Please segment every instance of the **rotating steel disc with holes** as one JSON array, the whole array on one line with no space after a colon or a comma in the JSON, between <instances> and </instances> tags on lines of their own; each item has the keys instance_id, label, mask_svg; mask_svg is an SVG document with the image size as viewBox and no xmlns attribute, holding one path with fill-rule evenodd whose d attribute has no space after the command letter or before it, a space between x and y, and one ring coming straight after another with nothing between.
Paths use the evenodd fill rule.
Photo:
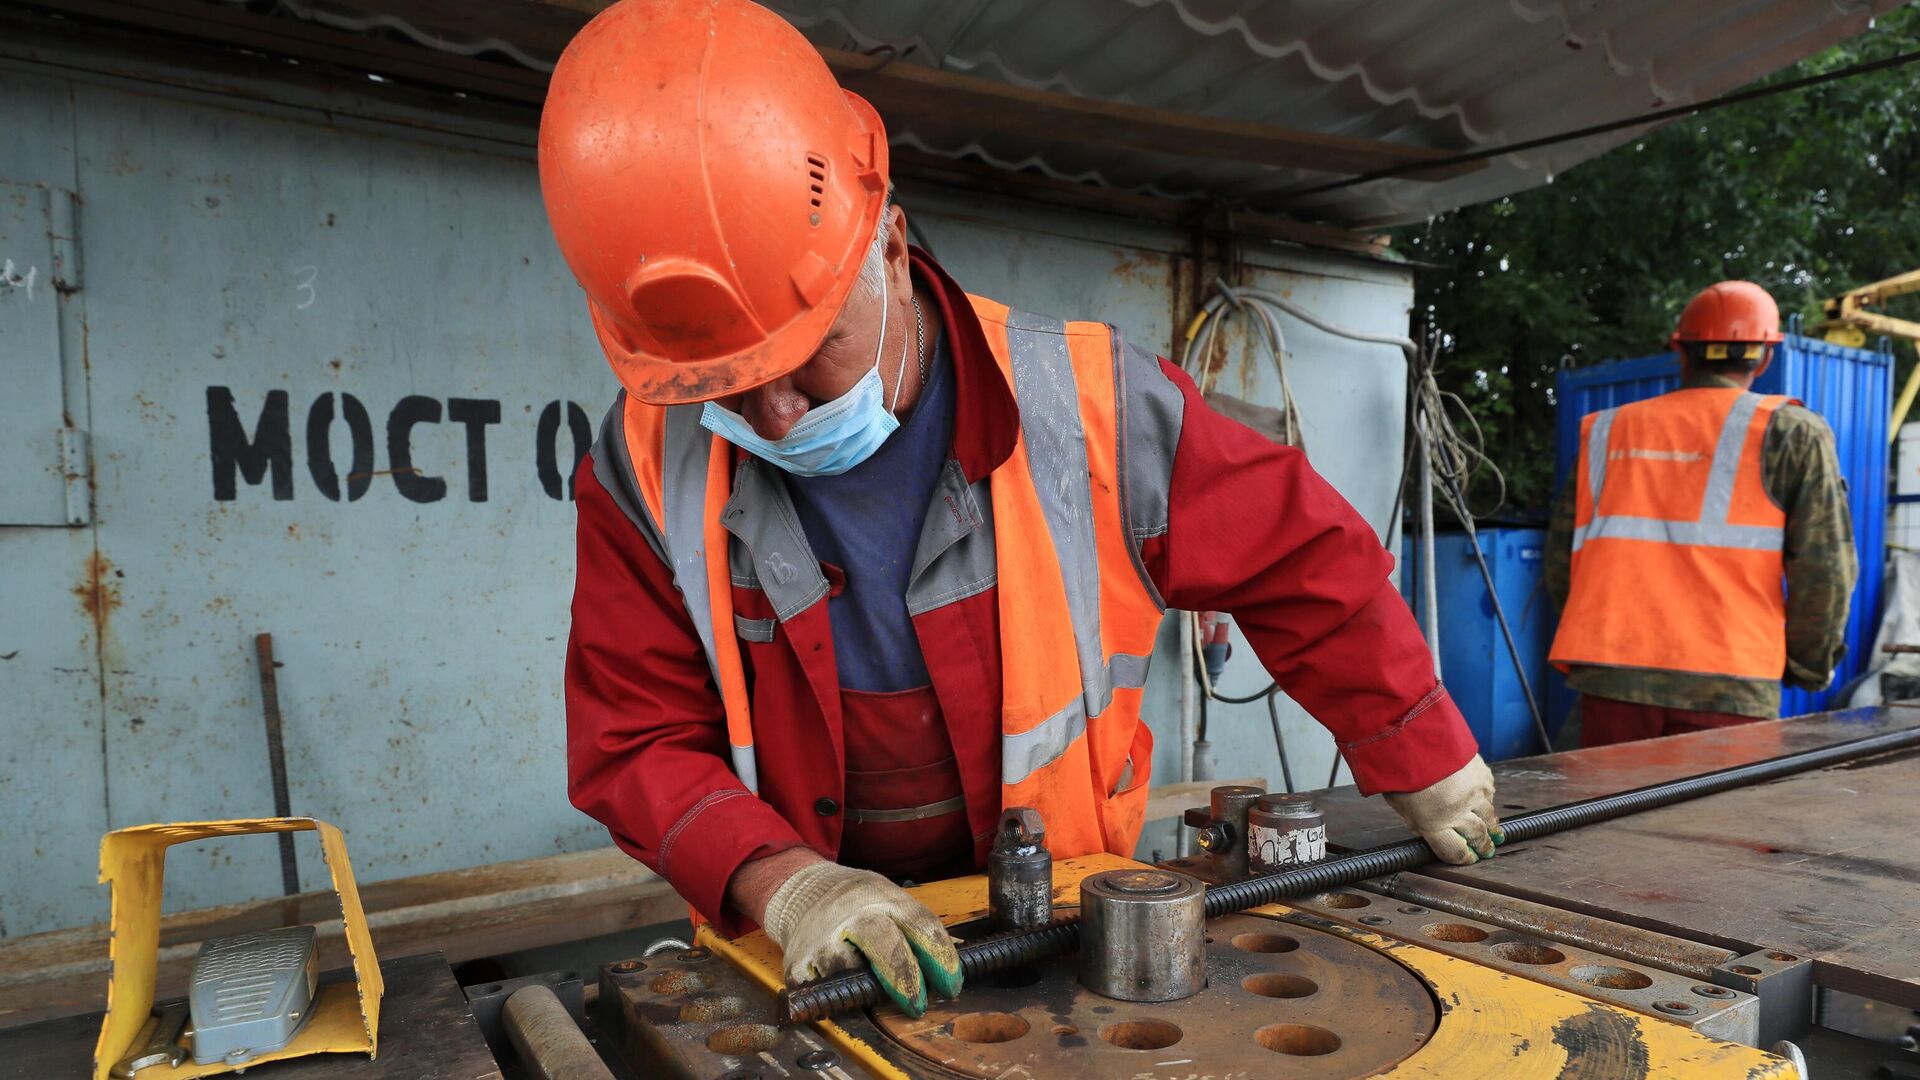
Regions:
<instances>
[{"instance_id":1,"label":"rotating steel disc with holes","mask_svg":"<svg viewBox=\"0 0 1920 1080\"><path fill-rule=\"evenodd\" d=\"M1208 922L1208 987L1194 997L1167 1003L1129 1003L1101 997L1079 986L1073 955L969 982L960 1002L932 1001L926 1015L916 1021L889 1005L870 1014L878 1030L935 1071L958 1077L1188 1078L1204 1063L1234 1062L1232 1073L1265 1077L1364 1077L1384 1070L1419 1050L1436 1028L1438 1010L1425 982L1387 954L1334 934L1288 921L1254 915L1229 915Z\"/></svg>"}]
</instances>

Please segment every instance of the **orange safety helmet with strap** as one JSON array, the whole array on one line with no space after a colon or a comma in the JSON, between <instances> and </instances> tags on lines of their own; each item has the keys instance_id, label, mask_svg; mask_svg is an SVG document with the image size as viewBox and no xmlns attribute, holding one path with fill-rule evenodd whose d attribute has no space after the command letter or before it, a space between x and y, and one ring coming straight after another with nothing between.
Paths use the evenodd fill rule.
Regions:
<instances>
[{"instance_id":1,"label":"orange safety helmet with strap","mask_svg":"<svg viewBox=\"0 0 1920 1080\"><path fill-rule=\"evenodd\" d=\"M1549 657L1562 671L1577 665L1641 668L1778 681L1785 670L1784 513L1765 490L1762 463L1765 434L1775 412L1793 398L1758 395L1733 387L1696 387L1590 414L1583 419L1580 453L1575 471L1576 503L1570 594ZM1777 306L1759 286L1739 281L1715 284L1690 301L1671 341L1677 346L1757 346L1769 349L1780 340ZM1753 359L1727 350L1704 359Z\"/></svg>"},{"instance_id":2,"label":"orange safety helmet with strap","mask_svg":"<svg viewBox=\"0 0 1920 1080\"><path fill-rule=\"evenodd\" d=\"M538 155L543 196L559 248L588 297L594 328L616 375L634 398L659 405L733 395L778 378L807 362L822 343L854 284L885 206L888 153L883 124L868 102L839 88L817 51L781 17L745 0L623 0L597 15L567 46L553 73L539 130Z\"/></svg>"},{"instance_id":3,"label":"orange safety helmet with strap","mask_svg":"<svg viewBox=\"0 0 1920 1080\"><path fill-rule=\"evenodd\" d=\"M1702 360L1759 359L1756 375L1771 362L1771 347L1783 340L1777 303L1760 285L1740 279L1711 284L1689 301L1669 342L1670 346L1691 356L1697 352Z\"/></svg>"}]
</instances>

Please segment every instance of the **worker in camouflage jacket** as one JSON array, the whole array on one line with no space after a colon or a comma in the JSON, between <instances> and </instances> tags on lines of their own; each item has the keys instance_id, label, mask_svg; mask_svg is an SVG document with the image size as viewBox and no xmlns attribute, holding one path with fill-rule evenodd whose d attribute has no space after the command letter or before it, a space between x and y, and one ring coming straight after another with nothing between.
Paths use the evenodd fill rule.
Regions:
<instances>
[{"instance_id":1,"label":"worker in camouflage jacket","mask_svg":"<svg viewBox=\"0 0 1920 1080\"><path fill-rule=\"evenodd\" d=\"M1594 746L1738 724L1779 715L1781 683L1813 690L1825 688L1845 650L1844 634L1858 569L1845 483L1827 422L1791 398L1750 392L1781 338L1777 305L1757 284L1725 281L1702 292L1686 307L1673 341L1682 358L1683 386L1668 394L1584 417L1580 456L1557 504L1546 549L1547 588L1564 611L1551 656L1581 698L1582 746Z\"/></svg>"}]
</instances>

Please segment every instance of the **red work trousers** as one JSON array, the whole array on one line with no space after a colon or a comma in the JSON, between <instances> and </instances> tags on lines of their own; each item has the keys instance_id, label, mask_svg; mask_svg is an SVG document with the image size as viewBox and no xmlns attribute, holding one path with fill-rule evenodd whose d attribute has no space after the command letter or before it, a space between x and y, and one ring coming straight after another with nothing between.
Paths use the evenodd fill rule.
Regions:
<instances>
[{"instance_id":1,"label":"red work trousers","mask_svg":"<svg viewBox=\"0 0 1920 1080\"><path fill-rule=\"evenodd\" d=\"M1734 714L1673 708L1629 702L1583 694L1580 699L1581 747L1589 748L1755 722L1763 718Z\"/></svg>"}]
</instances>

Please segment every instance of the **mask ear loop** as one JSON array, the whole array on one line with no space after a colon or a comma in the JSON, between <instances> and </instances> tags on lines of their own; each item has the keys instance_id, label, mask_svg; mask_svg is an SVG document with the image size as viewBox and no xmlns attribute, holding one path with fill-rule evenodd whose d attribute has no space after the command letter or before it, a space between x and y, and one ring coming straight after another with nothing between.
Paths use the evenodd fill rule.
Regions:
<instances>
[{"instance_id":1,"label":"mask ear loop","mask_svg":"<svg viewBox=\"0 0 1920 1080\"><path fill-rule=\"evenodd\" d=\"M901 357L896 375L896 382L891 401L888 407L888 413L897 419L897 401L904 383L904 373L908 350L908 343L913 338L913 334L903 334ZM882 339L884 343L885 312L883 307Z\"/></svg>"}]
</instances>

